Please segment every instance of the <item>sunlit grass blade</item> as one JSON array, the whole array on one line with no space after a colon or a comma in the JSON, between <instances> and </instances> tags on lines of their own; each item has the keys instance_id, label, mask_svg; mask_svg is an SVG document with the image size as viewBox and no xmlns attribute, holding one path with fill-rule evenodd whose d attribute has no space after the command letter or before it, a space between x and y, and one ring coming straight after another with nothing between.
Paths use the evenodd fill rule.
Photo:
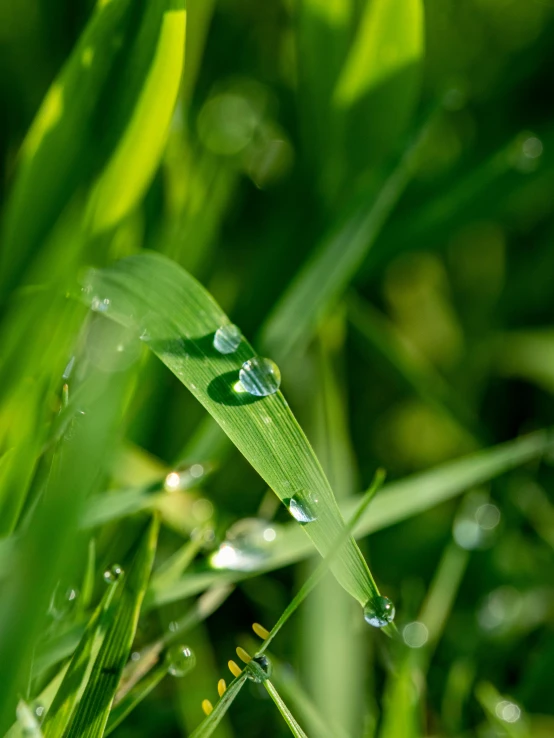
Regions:
<instances>
[{"instance_id":1,"label":"sunlit grass blade","mask_svg":"<svg viewBox=\"0 0 554 738\"><path fill-rule=\"evenodd\" d=\"M377 473L371 486L364 496L356 512L346 526L344 531L331 548L331 552L303 585L281 616L264 641L258 653L263 653L286 622L328 571L335 556L337 556L344 541L351 533L384 482L384 473L381 469Z\"/></svg>"},{"instance_id":2,"label":"sunlit grass blade","mask_svg":"<svg viewBox=\"0 0 554 738\"><path fill-rule=\"evenodd\" d=\"M371 204L359 207L318 246L306 264L297 275L270 315L262 331L261 344L278 357L285 356L294 350L299 349L310 339L317 321L343 291L356 273L394 208L415 170L420 152L428 137L432 125L428 121L409 147L396 167L385 182Z\"/></svg>"},{"instance_id":3,"label":"sunlit grass blade","mask_svg":"<svg viewBox=\"0 0 554 738\"><path fill-rule=\"evenodd\" d=\"M335 90L335 102L342 107L350 105L373 89L411 65L421 61L424 48L424 12L421 0L372 0L365 3L365 7L355 40L351 47Z\"/></svg>"},{"instance_id":4,"label":"sunlit grass blade","mask_svg":"<svg viewBox=\"0 0 554 738\"><path fill-rule=\"evenodd\" d=\"M354 530L354 535L359 538L421 513L445 501L455 497L471 487L485 482L539 457L554 448L554 440L548 431L539 431L529 435L442 465L436 468L387 485L358 522ZM306 558L311 554L312 550L295 526L289 524L282 532L270 555L261 562L256 572L249 574L234 571L216 572L205 572L187 575L173 584L171 588L153 593L152 605L159 605L187 597L202 591L213 583L238 581L254 574L281 568ZM346 518L354 513L360 498L354 498L346 501L341 507Z\"/></svg>"},{"instance_id":5,"label":"sunlit grass blade","mask_svg":"<svg viewBox=\"0 0 554 738\"><path fill-rule=\"evenodd\" d=\"M187 387L212 415L251 464L286 504L294 494L317 495L318 503L317 517L303 528L323 556L327 553L330 541L336 540L344 525L331 488L311 447L280 392L261 397L235 390L242 364L256 354L244 337L234 352L223 354L214 347L214 332L229 322L227 317L200 284L170 260L155 254L142 254L119 262L113 268L90 272L85 291L91 303L109 306L105 313L107 317L132 328ZM354 541L346 540L333 566L335 575L342 586L363 605L377 591L366 563Z\"/></svg>"},{"instance_id":6,"label":"sunlit grass blade","mask_svg":"<svg viewBox=\"0 0 554 738\"><path fill-rule=\"evenodd\" d=\"M128 659L135 634L142 603L151 571L156 549L159 526L159 520L155 516L149 524L138 546L128 573L124 577L114 616L93 667L92 673L67 733L67 738L95 738L103 735L111 707L124 666Z\"/></svg>"},{"instance_id":7,"label":"sunlit grass blade","mask_svg":"<svg viewBox=\"0 0 554 738\"><path fill-rule=\"evenodd\" d=\"M167 675L167 665L162 663L157 668L153 670L132 689L110 712L104 735L110 735L119 725L132 711L161 681Z\"/></svg>"},{"instance_id":8,"label":"sunlit grass blade","mask_svg":"<svg viewBox=\"0 0 554 738\"><path fill-rule=\"evenodd\" d=\"M55 695L52 703L48 708L43 728L45 738L57 738L63 735L69 727L77 704L81 700L103 641L114 616L113 600L123 582L118 582L108 590L91 618L83 636L74 653L63 680Z\"/></svg>"},{"instance_id":9,"label":"sunlit grass blade","mask_svg":"<svg viewBox=\"0 0 554 738\"><path fill-rule=\"evenodd\" d=\"M263 685L276 705L293 735L297 738L307 738L307 736L299 725L270 680L266 680Z\"/></svg>"}]
</instances>

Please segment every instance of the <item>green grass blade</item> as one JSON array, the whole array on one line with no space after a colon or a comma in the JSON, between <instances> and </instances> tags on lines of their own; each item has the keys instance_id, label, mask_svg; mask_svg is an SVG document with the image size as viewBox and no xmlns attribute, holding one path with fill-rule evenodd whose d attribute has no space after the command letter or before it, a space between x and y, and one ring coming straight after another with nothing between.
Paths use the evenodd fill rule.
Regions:
<instances>
[{"instance_id":1,"label":"green grass blade","mask_svg":"<svg viewBox=\"0 0 554 738\"><path fill-rule=\"evenodd\" d=\"M118 582L106 591L102 600L91 618L83 636L74 653L64 679L57 692L45 718L43 729L45 738L56 738L63 735L67 729L73 716L76 705L81 700L92 671L94 664L114 615L113 603L114 597L119 590L122 582Z\"/></svg>"},{"instance_id":2,"label":"green grass blade","mask_svg":"<svg viewBox=\"0 0 554 738\"><path fill-rule=\"evenodd\" d=\"M65 734L67 738L95 738L103 735L111 707L123 669L128 659L134 638L142 603L153 564L159 528L159 521L157 517L152 520L143 536L128 573L124 575L120 596L117 599L117 608L94 665L92 672L69 729Z\"/></svg>"},{"instance_id":3,"label":"green grass blade","mask_svg":"<svg viewBox=\"0 0 554 738\"><path fill-rule=\"evenodd\" d=\"M420 152L426 141L431 129L431 123L427 122L383 185L370 207L365 205L358 209L337 229L324 240L298 274L269 317L262 332L262 344L279 357L285 356L294 350L300 348L309 339L320 316L345 289L361 265L367 253L374 243L394 208L415 170Z\"/></svg>"},{"instance_id":4,"label":"green grass blade","mask_svg":"<svg viewBox=\"0 0 554 738\"><path fill-rule=\"evenodd\" d=\"M243 338L235 353L221 354L213 346L214 331L228 322L228 318L199 283L168 259L154 254L142 254L121 261L112 268L91 272L86 289L89 299L96 304L98 300L109 307L105 314L116 321L135 328L138 335L143 335L149 348L163 361L212 415L251 464L285 503L297 492L318 493L318 518L305 527L305 531L322 555L328 554L330 540L334 541L343 529L343 520L329 484L310 445L280 392L262 398L234 391L242 364L256 353ZM375 595L376 589L366 563L354 540L346 541L332 568L340 584L362 604Z\"/></svg>"},{"instance_id":5,"label":"green grass blade","mask_svg":"<svg viewBox=\"0 0 554 738\"><path fill-rule=\"evenodd\" d=\"M355 537L360 538L423 512L438 504L455 497L473 486L485 482L528 462L539 458L554 447L554 440L548 431L539 431L523 437L442 465L436 468L387 485L358 522L354 531ZM159 590L152 594L151 606L158 606L196 594L217 582L236 582L255 574L280 568L310 557L312 549L295 525L290 524L283 528L270 555L260 565L256 572L250 574L229 571L205 572L187 575L172 585L170 589ZM355 510L360 498L353 498L340 507L347 519Z\"/></svg>"},{"instance_id":6,"label":"green grass blade","mask_svg":"<svg viewBox=\"0 0 554 738\"><path fill-rule=\"evenodd\" d=\"M287 621L327 572L335 556L337 556L344 542L351 533L384 482L384 472L378 471L371 486L364 496L357 510L348 523L343 533L334 543L331 548L331 552L321 563L301 588L282 614L264 642L259 652L263 653L280 630Z\"/></svg>"},{"instance_id":7,"label":"green grass blade","mask_svg":"<svg viewBox=\"0 0 554 738\"><path fill-rule=\"evenodd\" d=\"M104 735L110 735L130 713L160 682L167 675L167 664L161 664L137 684L110 712Z\"/></svg>"},{"instance_id":8,"label":"green grass blade","mask_svg":"<svg viewBox=\"0 0 554 738\"><path fill-rule=\"evenodd\" d=\"M208 738L218 726L225 714L247 680L247 673L243 670L241 674L230 683L223 695L218 701L213 710L192 733L189 738Z\"/></svg>"},{"instance_id":9,"label":"green grass blade","mask_svg":"<svg viewBox=\"0 0 554 738\"><path fill-rule=\"evenodd\" d=\"M366 94L406 68L422 60L424 48L424 12L421 0L370 0L365 3L365 8L355 40L351 47L335 90L335 102L342 107L351 105Z\"/></svg>"},{"instance_id":10,"label":"green grass blade","mask_svg":"<svg viewBox=\"0 0 554 738\"><path fill-rule=\"evenodd\" d=\"M278 708L293 735L297 738L307 738L307 736L299 725L270 680L267 680L263 683L265 688Z\"/></svg>"}]
</instances>

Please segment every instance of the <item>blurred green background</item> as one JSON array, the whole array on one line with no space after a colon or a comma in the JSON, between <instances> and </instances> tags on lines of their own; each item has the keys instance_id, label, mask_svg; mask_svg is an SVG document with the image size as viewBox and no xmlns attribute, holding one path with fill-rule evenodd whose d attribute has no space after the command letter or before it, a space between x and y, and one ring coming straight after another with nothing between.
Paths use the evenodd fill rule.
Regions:
<instances>
[{"instance_id":1,"label":"blurred green background","mask_svg":"<svg viewBox=\"0 0 554 738\"><path fill-rule=\"evenodd\" d=\"M371 3L364 0L188 0L185 72L164 155L141 203L113 230L83 247L74 224L85 192L109 147L109 108L126 86L127 68L87 125L97 149L81 152L82 171L70 183L55 227L42 229L35 241L3 241L1 452L15 448L20 462L1 482L25 488L21 510L32 508L44 438L61 398L63 365L82 349L84 310L64 297L75 290L84 266L103 266L146 248L163 252L198 278L262 354L272 356L282 369L284 393L316 451L340 500L367 488L377 467L385 467L389 482L550 425L554 410L554 229L553 2L533 0L424 0L424 49L418 45L416 4L392 0L377 55L384 73L349 87L344 64L358 53L362 66L372 63L372 36L359 37ZM379 532L360 543L381 588L396 604L399 633L417 656L428 637L415 623L440 561L447 568L434 594L446 602L440 639L403 682L403 660L383 634L369 630L337 584L327 578L271 646L292 694L289 705L301 724L304 709L316 711L331 736L554 736L551 674L554 667L554 541L553 456L548 456ZM200 572L235 520L259 516L284 524L289 516L242 456L210 425L200 404L156 358L136 350L109 385L115 438L101 489L148 484L180 461L215 465L198 490L167 509L158 554L161 561L179 548L196 526L192 499L208 500L209 528L193 566ZM201 719L200 701L216 698L215 684L238 643L253 650L252 621L271 627L313 566L305 562L242 581L206 622L186 633L199 664L183 681L165 679L116 731L116 736L187 736ZM0 156L2 201L9 204L23 140L48 89L72 51L94 7L84 0L2 0L0 7ZM217 735L250 738L290 734L260 686L246 686ZM121 555L138 524L133 518L95 530L99 567ZM182 600L152 610L139 622L139 647L181 617L192 603ZM59 566L68 582L81 581L88 541L83 534L75 542L75 560ZM335 237L338 243L308 289L297 292L317 253ZM89 338L88 360L100 367L110 336ZM18 529L24 518L4 506L4 535ZM391 212L371 221L373 206L392 191ZM59 385L28 378L41 360ZM45 186L56 181L59 169L53 161ZM416 727L394 719L416 712ZM294 707L302 688L307 704Z\"/></svg>"}]
</instances>

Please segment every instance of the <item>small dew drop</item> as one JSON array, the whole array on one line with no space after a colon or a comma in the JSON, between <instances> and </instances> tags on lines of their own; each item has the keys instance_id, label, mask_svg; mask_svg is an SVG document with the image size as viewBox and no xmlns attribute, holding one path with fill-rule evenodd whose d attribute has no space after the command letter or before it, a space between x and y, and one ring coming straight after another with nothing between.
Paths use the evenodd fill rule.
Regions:
<instances>
[{"instance_id":1,"label":"small dew drop","mask_svg":"<svg viewBox=\"0 0 554 738\"><path fill-rule=\"evenodd\" d=\"M62 378L67 381L70 377L75 363L75 356L72 356L69 360L67 365L63 373Z\"/></svg>"},{"instance_id":2,"label":"small dew drop","mask_svg":"<svg viewBox=\"0 0 554 738\"><path fill-rule=\"evenodd\" d=\"M172 647L168 650L166 659L168 666L168 673L173 676L178 677L183 677L195 667L196 663L196 656L190 647L183 645L177 645Z\"/></svg>"},{"instance_id":3,"label":"small dew drop","mask_svg":"<svg viewBox=\"0 0 554 738\"><path fill-rule=\"evenodd\" d=\"M305 524L313 522L317 519L317 508L319 501L316 495L312 493L304 491L297 491L291 498L288 504L289 513L300 523Z\"/></svg>"},{"instance_id":4,"label":"small dew drop","mask_svg":"<svg viewBox=\"0 0 554 738\"><path fill-rule=\"evenodd\" d=\"M131 661L136 662L137 662L140 660L141 656L140 652L136 651L133 651L131 655Z\"/></svg>"},{"instance_id":5,"label":"small dew drop","mask_svg":"<svg viewBox=\"0 0 554 738\"><path fill-rule=\"evenodd\" d=\"M228 324L219 328L215 333L213 341L214 348L221 354L229 354L235 352L241 343L242 337L240 330L236 325Z\"/></svg>"},{"instance_id":6,"label":"small dew drop","mask_svg":"<svg viewBox=\"0 0 554 738\"><path fill-rule=\"evenodd\" d=\"M272 665L268 658L264 654L260 654L253 657L248 663L246 667L247 675L249 679L257 683L262 683L271 677L272 671Z\"/></svg>"},{"instance_id":7,"label":"small dew drop","mask_svg":"<svg viewBox=\"0 0 554 738\"><path fill-rule=\"evenodd\" d=\"M254 357L243 364L239 374L240 382L246 391L252 395L261 397L270 395L276 393L280 387L281 377L279 369L275 363L269 359L261 357Z\"/></svg>"},{"instance_id":8,"label":"small dew drop","mask_svg":"<svg viewBox=\"0 0 554 738\"><path fill-rule=\"evenodd\" d=\"M119 564L114 564L104 571L103 577L105 582L109 584L112 584L118 581L124 572Z\"/></svg>"},{"instance_id":9,"label":"small dew drop","mask_svg":"<svg viewBox=\"0 0 554 738\"><path fill-rule=\"evenodd\" d=\"M179 623L176 621L171 621L169 624L168 628L170 632L174 633L178 631L179 629Z\"/></svg>"},{"instance_id":10,"label":"small dew drop","mask_svg":"<svg viewBox=\"0 0 554 738\"><path fill-rule=\"evenodd\" d=\"M91 310L98 312L107 312L110 305L110 301L108 298L102 299L96 296L91 299Z\"/></svg>"},{"instance_id":11,"label":"small dew drop","mask_svg":"<svg viewBox=\"0 0 554 738\"><path fill-rule=\"evenodd\" d=\"M381 628L387 625L393 621L395 616L395 607L391 600L385 597L379 596L372 600L369 601L364 608L364 618L366 622L374 627Z\"/></svg>"}]
</instances>

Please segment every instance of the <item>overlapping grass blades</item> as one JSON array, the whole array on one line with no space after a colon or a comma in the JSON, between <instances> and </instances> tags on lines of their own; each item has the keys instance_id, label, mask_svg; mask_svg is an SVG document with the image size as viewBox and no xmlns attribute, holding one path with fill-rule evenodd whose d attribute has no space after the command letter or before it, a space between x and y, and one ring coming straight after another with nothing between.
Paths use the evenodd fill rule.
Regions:
<instances>
[{"instance_id":1,"label":"overlapping grass blades","mask_svg":"<svg viewBox=\"0 0 554 738\"><path fill-rule=\"evenodd\" d=\"M138 545L128 573L123 573L121 579L110 586L114 591L106 594L76 650L64 679L47 715L45 726L45 738L92 738L103 735L111 707L123 669L128 659L135 633L155 554L159 524L155 516L149 524Z\"/></svg>"},{"instance_id":2,"label":"overlapping grass blades","mask_svg":"<svg viewBox=\"0 0 554 738\"><path fill-rule=\"evenodd\" d=\"M185 22L184 0L161 0L132 2L126 0L98 3L87 26L69 59L47 94L23 145L18 173L6 214L0 268L0 294L13 286L75 193L83 189L85 198L88 185L97 177L87 220L87 226L96 232L114 224L135 206L151 180L160 159L176 99L183 65Z\"/></svg>"},{"instance_id":3,"label":"overlapping grass blades","mask_svg":"<svg viewBox=\"0 0 554 738\"><path fill-rule=\"evenodd\" d=\"M317 519L304 528L322 555L327 554L330 541L335 541L343 526L341 515L329 484L313 451L280 392L262 398L234 390L242 364L256 353L244 338L235 353L221 354L213 347L214 332L229 320L204 288L186 272L166 258L155 254L143 254L120 261L112 268L90 272L85 290L92 304L107 306L106 316L135 329L152 351L170 368L212 415L243 454L284 502L298 492L315 494L319 499ZM376 594L376 588L366 564L354 540L347 540L334 566L335 575L344 588L362 604Z\"/></svg>"}]
</instances>

